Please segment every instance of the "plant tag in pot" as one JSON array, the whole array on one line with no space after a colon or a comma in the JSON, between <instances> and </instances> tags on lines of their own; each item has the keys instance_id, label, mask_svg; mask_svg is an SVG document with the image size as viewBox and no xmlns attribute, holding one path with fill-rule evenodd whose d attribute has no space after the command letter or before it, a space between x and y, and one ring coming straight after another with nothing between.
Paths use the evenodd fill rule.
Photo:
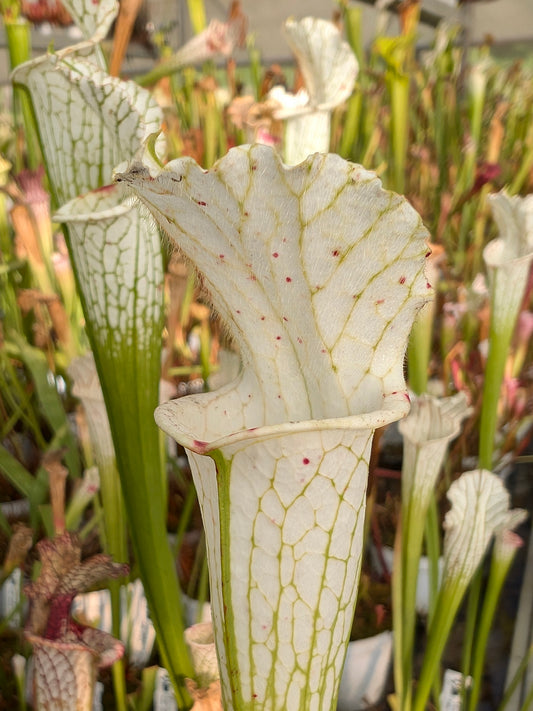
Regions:
<instances>
[{"instance_id":1,"label":"plant tag in pot","mask_svg":"<svg viewBox=\"0 0 533 711\"><path fill-rule=\"evenodd\" d=\"M5 619L9 617L8 624L9 628L18 628L21 624L21 615L17 608L20 604L21 598L20 594L21 586L21 569L16 567L6 580L0 589L0 617Z\"/></svg>"},{"instance_id":2,"label":"plant tag in pot","mask_svg":"<svg viewBox=\"0 0 533 711\"><path fill-rule=\"evenodd\" d=\"M163 668L159 668L157 672L156 683L154 693L154 711L179 711L175 698L171 682L167 671Z\"/></svg>"},{"instance_id":3,"label":"plant tag in pot","mask_svg":"<svg viewBox=\"0 0 533 711\"><path fill-rule=\"evenodd\" d=\"M441 711L461 711L461 701L463 686L465 685L463 673L450 669L446 669L444 675L442 691L440 697ZM469 686L470 677L467 677L466 686Z\"/></svg>"},{"instance_id":4,"label":"plant tag in pot","mask_svg":"<svg viewBox=\"0 0 533 711\"><path fill-rule=\"evenodd\" d=\"M94 688L93 702L92 707L92 711L105 711L102 703L102 699L104 690L104 686L101 682L97 681Z\"/></svg>"}]
</instances>

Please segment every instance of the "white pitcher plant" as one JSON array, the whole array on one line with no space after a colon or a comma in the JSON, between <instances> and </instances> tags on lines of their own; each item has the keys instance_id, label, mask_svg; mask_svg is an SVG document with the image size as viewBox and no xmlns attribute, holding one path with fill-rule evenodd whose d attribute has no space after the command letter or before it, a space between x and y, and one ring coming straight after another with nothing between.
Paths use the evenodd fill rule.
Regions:
<instances>
[{"instance_id":1,"label":"white pitcher plant","mask_svg":"<svg viewBox=\"0 0 533 711\"><path fill-rule=\"evenodd\" d=\"M425 394L418 396L413 402L409 415L399 423L398 428L403 437L402 488L401 520L398 533L399 541L395 551L393 597L395 654L394 658L396 691L402 710L407 711L411 705L413 659L416 625L416 591L426 520L450 442L458 436L463 422L472 412L463 391L453 396L441 399ZM438 582L438 561L435 561L437 569L435 577ZM430 598L430 613L433 602Z\"/></svg>"},{"instance_id":2,"label":"white pitcher plant","mask_svg":"<svg viewBox=\"0 0 533 711\"><path fill-rule=\"evenodd\" d=\"M206 529L215 636L220 664L223 701L225 710L333 710L354 612L361 559L368 463L374 430L405 415L410 407L403 374L403 358L413 318L432 293L424 275L427 232L407 200L383 190L377 176L334 155L314 155L298 166L287 168L269 146L235 147L207 173L191 159L178 159L157 172L138 162L115 178L129 186L197 268L213 302L240 351L243 369L236 381L218 391L187 397L158 407L156 422L187 449Z\"/></svg>"},{"instance_id":3,"label":"white pitcher plant","mask_svg":"<svg viewBox=\"0 0 533 711\"><path fill-rule=\"evenodd\" d=\"M331 116L334 109L348 99L353 90L359 67L355 55L347 42L343 40L341 33L333 23L319 18L306 17L299 21L290 18L284 23L283 30L286 39L296 58L306 86L295 95L285 92L282 87L274 87L269 96L280 103L280 108L273 112L274 118L284 121L283 159L288 165L297 164L314 152L328 152L330 144Z\"/></svg>"},{"instance_id":4,"label":"white pitcher plant","mask_svg":"<svg viewBox=\"0 0 533 711\"><path fill-rule=\"evenodd\" d=\"M111 185L113 169L121 160L132 158L149 135L161 128L162 112L148 91L131 82L108 75L99 42L106 35L119 7L115 0L77 0L65 3L85 37L79 44L37 58L16 68L12 80L28 92L37 123L50 186L57 211L54 219L64 224L69 250L83 307L87 330L106 405L132 543L157 634L161 656L175 688L178 701L185 706L189 700L183 680L193 672L183 634L180 590L166 529L167 486L161 437L151 415L158 403L163 317L163 259L159 230L148 217L126 201L121 186ZM108 437L105 421L99 421L100 437ZM108 462L100 461L109 478L112 471ZM124 684L120 709L126 706ZM119 609L118 587L113 607Z\"/></svg>"},{"instance_id":5,"label":"white pitcher plant","mask_svg":"<svg viewBox=\"0 0 533 711\"><path fill-rule=\"evenodd\" d=\"M280 147L280 152L285 163L291 166L300 162L314 152L328 152L330 148L331 118L334 109L342 105L352 94L359 69L356 56L335 24L320 18L306 17L298 21L290 17L283 25L283 33L297 61L305 86L294 93L288 91L281 85L275 85L261 103L255 103L251 96L238 97L233 101L229 111L230 117L239 128L246 127L247 140Z\"/></svg>"},{"instance_id":6,"label":"white pitcher plant","mask_svg":"<svg viewBox=\"0 0 533 711\"><path fill-rule=\"evenodd\" d=\"M513 528L517 527L527 516L527 511L520 509L510 509L510 495L500 477L487 470L479 469L463 473L450 487L446 495L452 505L445 518L444 559L443 581L439 592L434 615L429 625L427 646L412 707L413 711L424 711L437 675L442 654L456 615L465 594L487 552L492 539L496 538L497 557L504 556L507 560L511 555L509 550L502 552L502 539L508 541ZM478 699L479 689L475 693Z\"/></svg>"},{"instance_id":7,"label":"white pitcher plant","mask_svg":"<svg viewBox=\"0 0 533 711\"><path fill-rule=\"evenodd\" d=\"M498 237L487 244L483 252L488 275L491 309L489 343L489 351L485 372L483 399L480 426L480 466L490 467L492 463L494 444L497 439L498 409L499 396L509 349L523 298L526 292L533 259L533 194L523 197L510 195L504 190L490 196L490 204L499 232Z\"/></svg>"}]
</instances>

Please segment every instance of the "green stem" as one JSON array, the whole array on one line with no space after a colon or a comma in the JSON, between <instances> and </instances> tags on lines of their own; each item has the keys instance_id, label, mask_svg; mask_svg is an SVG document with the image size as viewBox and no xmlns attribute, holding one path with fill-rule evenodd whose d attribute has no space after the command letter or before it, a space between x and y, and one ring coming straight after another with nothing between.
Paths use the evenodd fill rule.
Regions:
<instances>
[{"instance_id":1,"label":"green stem","mask_svg":"<svg viewBox=\"0 0 533 711\"><path fill-rule=\"evenodd\" d=\"M432 689L434 681L439 674L442 655L454 620L465 591L465 587L460 579L445 581L440 591L435 610L435 614L429 632L428 641L413 705L413 711L424 711Z\"/></svg>"},{"instance_id":2,"label":"green stem","mask_svg":"<svg viewBox=\"0 0 533 711\"><path fill-rule=\"evenodd\" d=\"M99 469L100 477L100 490L104 513L104 521L106 549L116 562L127 562L128 558L126 524L123 498L119 475L114 459L100 465Z\"/></svg>"},{"instance_id":3,"label":"green stem","mask_svg":"<svg viewBox=\"0 0 533 711\"><path fill-rule=\"evenodd\" d=\"M435 113L434 115L435 147L437 159L437 164L439 169L438 176L438 188L435 194L437 204L436 207L440 212L440 203L441 197L446 181L446 176L449 158L448 147L446 144L447 133L444 91L444 79L440 74L437 78L435 86Z\"/></svg>"},{"instance_id":4,"label":"green stem","mask_svg":"<svg viewBox=\"0 0 533 711\"><path fill-rule=\"evenodd\" d=\"M112 676L115 702L117 711L127 711L127 698L124 660L120 659L112 665ZM111 602L112 626L112 634L116 639L120 639L121 613L121 602L120 593L121 581L114 580L110 580L108 584Z\"/></svg>"},{"instance_id":5,"label":"green stem","mask_svg":"<svg viewBox=\"0 0 533 711\"><path fill-rule=\"evenodd\" d=\"M230 506L229 497L231 466L231 462L226 460L220 450L214 450L211 455L215 463L219 488L219 512L221 532L220 568L221 572L221 586L225 617L222 624L223 636L223 644L226 657L226 667L228 676L232 681L231 692L231 699L222 700L239 711L246 709L240 685L237 644L235 634L235 614L240 612L235 610L231 602L232 588L231 562L229 549L230 531Z\"/></svg>"},{"instance_id":6,"label":"green stem","mask_svg":"<svg viewBox=\"0 0 533 711\"><path fill-rule=\"evenodd\" d=\"M165 77L170 76L183 68L183 61L175 62L171 59L163 61L152 69L152 70L144 74L134 77L134 81L141 87L149 87L154 85L161 79Z\"/></svg>"},{"instance_id":7,"label":"green stem","mask_svg":"<svg viewBox=\"0 0 533 711\"><path fill-rule=\"evenodd\" d=\"M17 691L18 711L27 711L26 695L25 680L25 674L21 676L17 674L15 676L15 680Z\"/></svg>"},{"instance_id":8,"label":"green stem","mask_svg":"<svg viewBox=\"0 0 533 711\"><path fill-rule=\"evenodd\" d=\"M349 99L346 113L343 124L341 140L339 148L340 155L348 159L352 159L356 160L355 149L356 143L358 139L358 132L362 108L362 93L356 90Z\"/></svg>"},{"instance_id":9,"label":"green stem","mask_svg":"<svg viewBox=\"0 0 533 711\"><path fill-rule=\"evenodd\" d=\"M403 604L402 563L403 543L402 522L400 521L397 528L395 541L392 583L393 631L393 641L394 649L393 660L395 689L398 708L402 709L402 711L410 711L407 709L403 709L403 703L407 693L405 687L406 683L410 685L410 679L406 679L404 675L404 661L403 652L404 644L403 639L404 635L402 611L404 606Z\"/></svg>"},{"instance_id":10,"label":"green stem","mask_svg":"<svg viewBox=\"0 0 533 711\"><path fill-rule=\"evenodd\" d=\"M194 34L198 34L204 30L207 24L205 8L203 0L187 0L190 21Z\"/></svg>"},{"instance_id":11,"label":"green stem","mask_svg":"<svg viewBox=\"0 0 533 711\"><path fill-rule=\"evenodd\" d=\"M205 99L204 128L203 132L204 142L204 167L209 168L213 165L217 158L218 139L220 123L220 115L218 111L213 94L206 94Z\"/></svg>"},{"instance_id":12,"label":"green stem","mask_svg":"<svg viewBox=\"0 0 533 711\"><path fill-rule=\"evenodd\" d=\"M116 707L116 711L128 711L128 705L125 675L125 664L123 658L114 663L111 670L113 682L114 698Z\"/></svg>"},{"instance_id":13,"label":"green stem","mask_svg":"<svg viewBox=\"0 0 533 711\"><path fill-rule=\"evenodd\" d=\"M533 687L532 685L528 692L523 704L522 705L520 711L528 711L530 710L533 703Z\"/></svg>"},{"instance_id":14,"label":"green stem","mask_svg":"<svg viewBox=\"0 0 533 711\"><path fill-rule=\"evenodd\" d=\"M530 146L522 157L519 167L508 189L509 195L514 195L519 193L527 179L533 166L533 137L532 137Z\"/></svg>"},{"instance_id":15,"label":"green stem","mask_svg":"<svg viewBox=\"0 0 533 711\"><path fill-rule=\"evenodd\" d=\"M489 340L489 351L485 370L480 427L479 460L479 467L491 470L498 417L498 406L500 399L500 394L510 342L514 328L514 322L503 324L499 329L492 318L490 327Z\"/></svg>"},{"instance_id":16,"label":"green stem","mask_svg":"<svg viewBox=\"0 0 533 711\"><path fill-rule=\"evenodd\" d=\"M174 558L178 556L188 525L190 522L194 506L197 500L196 490L193 483L191 481L188 486L181 512L177 529L175 542L173 546L173 552Z\"/></svg>"},{"instance_id":17,"label":"green stem","mask_svg":"<svg viewBox=\"0 0 533 711\"><path fill-rule=\"evenodd\" d=\"M472 666L472 652L474 645L474 639L478 632L478 615L483 577L483 572L481 566L476 572L470 584L467 605L465 630L463 636L463 645L461 666L462 674L465 679L470 675ZM462 694L465 694L466 690L463 686Z\"/></svg>"},{"instance_id":18,"label":"green stem","mask_svg":"<svg viewBox=\"0 0 533 711\"><path fill-rule=\"evenodd\" d=\"M181 605L181 595L177 579L174 560L169 547L166 528L166 513L163 507L164 495L161 485L161 469L159 435L154 422L145 427L139 422L125 422L124 411L119 414L114 402L108 404L110 419L117 455L117 459L133 545L156 633L163 662L173 682L178 704L187 708L189 700L185 687L185 677L193 677L193 671L185 641L183 637L184 623ZM138 446L132 446L132 441L136 442ZM144 393L137 393L140 398ZM154 402L152 410L157 406Z\"/></svg>"},{"instance_id":19,"label":"green stem","mask_svg":"<svg viewBox=\"0 0 533 711\"><path fill-rule=\"evenodd\" d=\"M503 560L493 552L490 571L480 616L473 647L471 674L473 682L471 692L466 711L475 711L480 695L482 676L488 639L496 609L503 585L510 569L514 556L508 556Z\"/></svg>"},{"instance_id":20,"label":"green stem","mask_svg":"<svg viewBox=\"0 0 533 711\"><path fill-rule=\"evenodd\" d=\"M190 311L194 298L196 287L196 281L197 277L193 271L190 271L187 277L186 287L182 299L180 309L180 325L183 329L186 327L190 319Z\"/></svg>"},{"instance_id":21,"label":"green stem","mask_svg":"<svg viewBox=\"0 0 533 711\"><path fill-rule=\"evenodd\" d=\"M470 103L469 107L471 136L477 153L479 149L483 122L483 111L485 102L486 88L486 78L484 75L484 70L474 68L473 71L479 74L480 80L475 87L472 87L470 93Z\"/></svg>"},{"instance_id":22,"label":"green stem","mask_svg":"<svg viewBox=\"0 0 533 711\"><path fill-rule=\"evenodd\" d=\"M22 333L23 329L22 319L17 300L17 270L25 264L15 259L12 238L8 218L8 207L7 196L0 191L0 308L2 312L2 326L4 334L12 330ZM7 180L7 169L4 181L0 179L0 190L5 187ZM0 440L4 440L1 435Z\"/></svg>"},{"instance_id":23,"label":"green stem","mask_svg":"<svg viewBox=\"0 0 533 711\"><path fill-rule=\"evenodd\" d=\"M521 661L516 671L506 689L500 704L498 707L497 711L505 711L506 707L514 693L515 693L527 670L528 665L533 655L533 644L528 649L524 657Z\"/></svg>"},{"instance_id":24,"label":"green stem","mask_svg":"<svg viewBox=\"0 0 533 711\"><path fill-rule=\"evenodd\" d=\"M461 210L461 214L458 239L458 245L455 251L454 260L454 267L458 273L464 272L464 270L467 258L467 246L473 223L475 214L475 205L471 202L464 204Z\"/></svg>"},{"instance_id":25,"label":"green stem","mask_svg":"<svg viewBox=\"0 0 533 711\"><path fill-rule=\"evenodd\" d=\"M410 336L408 348L408 379L410 387L415 394L419 395L427 391L429 365L431 354L431 349L434 315L434 304L430 303L425 305L419 314L417 319L414 323Z\"/></svg>"},{"instance_id":26,"label":"green stem","mask_svg":"<svg viewBox=\"0 0 533 711\"><path fill-rule=\"evenodd\" d=\"M405 177L408 136L409 94L409 78L405 75L388 71L388 83L391 103L392 153L393 164L390 176L392 189L401 194L405 194Z\"/></svg>"},{"instance_id":27,"label":"green stem","mask_svg":"<svg viewBox=\"0 0 533 711\"><path fill-rule=\"evenodd\" d=\"M16 123L22 123L24 127L24 136L28 167L34 171L41 163L41 155L29 97L19 88L14 86L15 119ZM25 18L18 18L17 20L5 22L5 28L8 45L11 69L31 59L31 25ZM21 157L17 155L16 171L20 172L24 166Z\"/></svg>"},{"instance_id":28,"label":"green stem","mask_svg":"<svg viewBox=\"0 0 533 711\"><path fill-rule=\"evenodd\" d=\"M473 235L469 250L469 267L468 274L471 281L477 273L478 275L482 269L482 261L483 249L487 232L486 225L488 215L486 211L479 210L474 214ZM482 186L480 191L477 203L480 206L486 205L491 189L489 184Z\"/></svg>"},{"instance_id":29,"label":"green stem","mask_svg":"<svg viewBox=\"0 0 533 711\"><path fill-rule=\"evenodd\" d=\"M127 538L124 505L118 472L113 458L107 465L100 466L100 489L103 506L106 549L115 562L128 562ZM118 711L127 711L127 699L125 679L125 669L123 660L120 660L113 665L112 674L115 699ZM124 581L110 580L108 585L111 599L112 623L112 633L115 638L120 638L121 614L121 607L120 588Z\"/></svg>"},{"instance_id":30,"label":"green stem","mask_svg":"<svg viewBox=\"0 0 533 711\"><path fill-rule=\"evenodd\" d=\"M205 540L203 537L202 542L202 558L201 567L198 584L198 593L197 598L198 602L197 611L197 622L202 622L202 617L204 605L208 599L209 591L209 576L208 563L205 546Z\"/></svg>"},{"instance_id":31,"label":"green stem","mask_svg":"<svg viewBox=\"0 0 533 711\"><path fill-rule=\"evenodd\" d=\"M439 561L440 559L440 548L439 533L440 529L438 517L437 499L435 495L432 495L428 508L425 526L425 536L426 548L429 564L429 597L428 626L431 625L438 593L440 581Z\"/></svg>"},{"instance_id":32,"label":"green stem","mask_svg":"<svg viewBox=\"0 0 533 711\"><path fill-rule=\"evenodd\" d=\"M255 46L253 38L248 38L247 43L248 54L249 62L250 78L253 89L255 101L260 101L261 97L261 78L262 74L261 57L260 51Z\"/></svg>"},{"instance_id":33,"label":"green stem","mask_svg":"<svg viewBox=\"0 0 533 711\"><path fill-rule=\"evenodd\" d=\"M417 586L424 533L428 520L432 521L432 517L428 517L428 509L436 517L434 497L421 499L412 496L409 500L402 501L402 519L399 530L400 542L395 545L401 549L401 554L395 551L393 582L393 599L395 658L395 675L396 689L402 711L410 711L412 704L412 692L413 658L416 628L416 604ZM438 530L437 532L437 544L432 546L436 551L437 580L436 584L438 587ZM433 600L438 596L434 593Z\"/></svg>"},{"instance_id":34,"label":"green stem","mask_svg":"<svg viewBox=\"0 0 533 711\"><path fill-rule=\"evenodd\" d=\"M347 39L349 44L356 56L359 64L360 72L363 68L365 60L362 38L362 8L353 4L344 3L342 8L343 20Z\"/></svg>"},{"instance_id":35,"label":"green stem","mask_svg":"<svg viewBox=\"0 0 533 711\"><path fill-rule=\"evenodd\" d=\"M210 361L211 349L211 330L207 321L203 321L200 326L200 351L199 355L202 368L202 376L205 386L205 390L208 390L209 377L211 373L211 365Z\"/></svg>"},{"instance_id":36,"label":"green stem","mask_svg":"<svg viewBox=\"0 0 533 711\"><path fill-rule=\"evenodd\" d=\"M416 623L416 598L418 574L423 540L426 512L427 508L425 504L421 506L412 497L405 508L406 516L404 520L405 527L402 537L401 579L402 583L402 607L401 611L403 635L401 652L403 680L403 697L401 701L402 711L407 711L411 708L412 686L411 682L412 676L413 657Z\"/></svg>"}]
</instances>

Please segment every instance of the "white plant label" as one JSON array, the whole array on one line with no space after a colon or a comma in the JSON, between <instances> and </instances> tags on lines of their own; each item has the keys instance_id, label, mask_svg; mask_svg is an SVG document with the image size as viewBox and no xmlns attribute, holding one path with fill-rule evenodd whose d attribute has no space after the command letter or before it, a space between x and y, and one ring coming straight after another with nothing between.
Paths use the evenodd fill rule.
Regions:
<instances>
[{"instance_id":1,"label":"white plant label","mask_svg":"<svg viewBox=\"0 0 533 711\"><path fill-rule=\"evenodd\" d=\"M154 711L179 711L175 698L171 681L167 671L163 668L159 668L157 673L155 690L154 693Z\"/></svg>"},{"instance_id":2,"label":"white plant label","mask_svg":"<svg viewBox=\"0 0 533 711\"><path fill-rule=\"evenodd\" d=\"M462 673L451 669L447 669L444 674L443 685L440 697L441 711L461 711L462 690L465 683ZM468 686L469 677L466 683Z\"/></svg>"},{"instance_id":3,"label":"white plant label","mask_svg":"<svg viewBox=\"0 0 533 711\"><path fill-rule=\"evenodd\" d=\"M14 612L20 604L21 598L21 569L17 567L5 581L0 591L0 617L5 619L12 615L9 620L8 625L11 628L17 628L21 626L21 617L20 610Z\"/></svg>"},{"instance_id":4,"label":"white plant label","mask_svg":"<svg viewBox=\"0 0 533 711\"><path fill-rule=\"evenodd\" d=\"M104 708L102 702L103 693L104 689L104 685L100 682L96 682L94 690L93 700L92 711L104 711Z\"/></svg>"}]
</instances>

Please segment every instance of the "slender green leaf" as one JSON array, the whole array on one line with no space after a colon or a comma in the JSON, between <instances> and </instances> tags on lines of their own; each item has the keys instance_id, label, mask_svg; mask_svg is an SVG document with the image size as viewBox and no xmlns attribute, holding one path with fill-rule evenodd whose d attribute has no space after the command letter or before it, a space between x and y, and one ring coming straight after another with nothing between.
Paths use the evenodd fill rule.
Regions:
<instances>
[{"instance_id":1,"label":"slender green leaf","mask_svg":"<svg viewBox=\"0 0 533 711\"><path fill-rule=\"evenodd\" d=\"M0 445L0 469L3 474L20 493L23 496L29 499L31 503L35 505L43 501L46 489L21 463L10 454L4 446Z\"/></svg>"},{"instance_id":2,"label":"slender green leaf","mask_svg":"<svg viewBox=\"0 0 533 711\"><path fill-rule=\"evenodd\" d=\"M45 354L39 349L29 345L22 337L14 333L10 337L14 340L15 348L8 344L6 346L9 353L20 357L30 374L35 387L41 413L55 435L60 435L59 447L66 447L64 458L67 467L71 475L77 477L81 474L79 457L77 445L74 435L70 428L66 412L56 387L54 375L50 370Z\"/></svg>"}]
</instances>

